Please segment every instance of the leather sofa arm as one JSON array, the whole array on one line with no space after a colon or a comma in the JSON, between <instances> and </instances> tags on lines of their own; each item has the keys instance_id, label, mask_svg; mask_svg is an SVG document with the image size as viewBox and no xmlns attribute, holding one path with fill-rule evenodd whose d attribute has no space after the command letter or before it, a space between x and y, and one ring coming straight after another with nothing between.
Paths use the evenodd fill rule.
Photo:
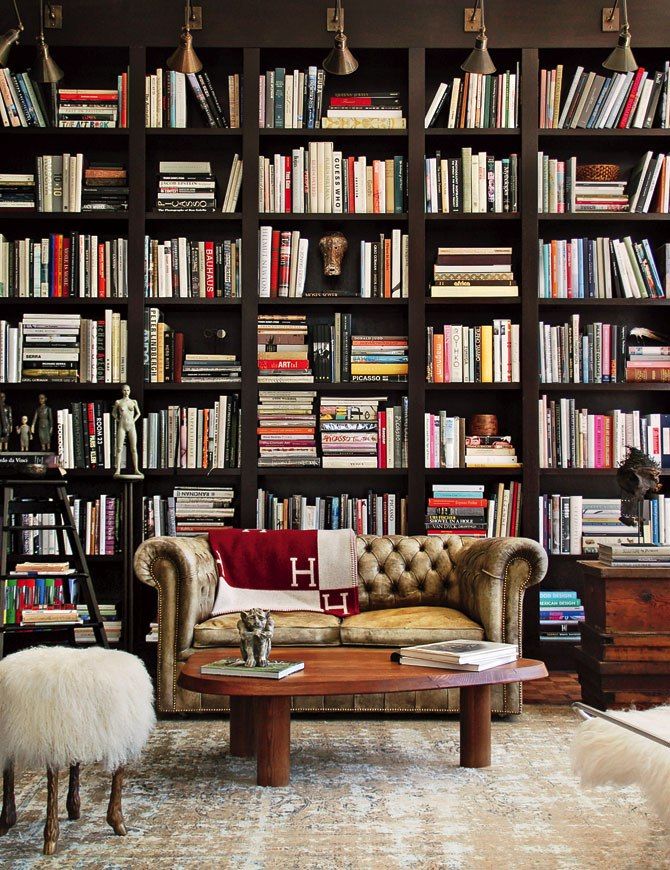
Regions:
<instances>
[{"instance_id":1,"label":"leather sofa arm","mask_svg":"<svg viewBox=\"0 0 670 870\"><path fill-rule=\"evenodd\" d=\"M544 549L536 542L530 539L509 537L476 541L456 553L454 559L461 609L484 627L487 640L495 642L515 643L521 653L522 633L522 608L525 589L541 582L546 573L548 561Z\"/></svg>"}]
</instances>

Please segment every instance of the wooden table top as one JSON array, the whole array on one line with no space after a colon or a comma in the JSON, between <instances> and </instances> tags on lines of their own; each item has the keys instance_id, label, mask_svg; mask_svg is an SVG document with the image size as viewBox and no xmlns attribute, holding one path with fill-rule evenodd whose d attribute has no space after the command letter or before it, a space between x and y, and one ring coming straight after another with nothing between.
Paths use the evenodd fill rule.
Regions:
<instances>
[{"instance_id":1,"label":"wooden table top","mask_svg":"<svg viewBox=\"0 0 670 870\"><path fill-rule=\"evenodd\" d=\"M307 648L275 647L271 659L305 662L303 670L279 680L271 678L250 678L200 674L200 666L222 658L237 658L241 655L236 647L205 650L193 654L185 664L178 678L178 684L183 688L200 693L240 696L276 696L362 694L453 688L466 686L499 684L538 679L548 676L544 662L528 659L522 659L480 672L444 670L430 667L417 667L399 664L390 660L392 649L351 647L319 647Z\"/></svg>"}]
</instances>

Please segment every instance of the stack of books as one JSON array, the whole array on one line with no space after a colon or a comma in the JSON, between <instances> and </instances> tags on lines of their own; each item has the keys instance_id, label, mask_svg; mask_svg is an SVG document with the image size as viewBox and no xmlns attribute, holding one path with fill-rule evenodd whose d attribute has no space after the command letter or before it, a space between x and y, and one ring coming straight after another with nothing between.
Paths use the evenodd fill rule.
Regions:
<instances>
[{"instance_id":1,"label":"stack of books","mask_svg":"<svg viewBox=\"0 0 670 870\"><path fill-rule=\"evenodd\" d=\"M379 92L342 92L331 95L325 117L321 118L321 126L325 129L406 129L399 92L381 91Z\"/></svg>"},{"instance_id":2,"label":"stack of books","mask_svg":"<svg viewBox=\"0 0 670 870\"><path fill-rule=\"evenodd\" d=\"M221 354L207 353L203 354L191 353L185 353L181 367L180 383L199 383L238 382L241 377L241 364L236 354Z\"/></svg>"},{"instance_id":3,"label":"stack of books","mask_svg":"<svg viewBox=\"0 0 670 870\"><path fill-rule=\"evenodd\" d=\"M85 212L90 211L126 211L128 207L128 198L129 192L126 167L117 163L90 163L83 173L84 183L81 192L81 210ZM64 191L66 178L64 169L63 186ZM64 209L66 201L64 192Z\"/></svg>"},{"instance_id":4,"label":"stack of books","mask_svg":"<svg viewBox=\"0 0 670 870\"><path fill-rule=\"evenodd\" d=\"M373 213L401 214L407 211L407 159L402 156L368 161L365 156L345 156L342 151L335 150L335 142L321 140L293 149L291 155L276 154L271 158L259 157L259 212L264 213Z\"/></svg>"},{"instance_id":5,"label":"stack of books","mask_svg":"<svg viewBox=\"0 0 670 870\"><path fill-rule=\"evenodd\" d=\"M605 383L624 382L626 378L626 367L628 356L629 326L597 322L580 326L580 315L574 313L568 323L554 325L541 321L539 325L540 347L540 382L545 383Z\"/></svg>"},{"instance_id":6,"label":"stack of books","mask_svg":"<svg viewBox=\"0 0 670 870\"><path fill-rule=\"evenodd\" d=\"M408 340L406 336L370 335L353 335L351 343L351 372L352 380L371 381L396 381L403 382L407 380L408 372Z\"/></svg>"},{"instance_id":7,"label":"stack of books","mask_svg":"<svg viewBox=\"0 0 670 870\"><path fill-rule=\"evenodd\" d=\"M483 128L518 128L519 109L520 70L518 62L515 71L489 75L466 73L461 77L455 77L452 81L439 84L425 116L425 129L434 126L439 118L442 126L450 129Z\"/></svg>"},{"instance_id":8,"label":"stack of books","mask_svg":"<svg viewBox=\"0 0 670 870\"><path fill-rule=\"evenodd\" d=\"M63 128L111 128L127 126L127 74L123 73L123 90L117 89L59 88L57 100L57 126Z\"/></svg>"},{"instance_id":9,"label":"stack of books","mask_svg":"<svg viewBox=\"0 0 670 870\"><path fill-rule=\"evenodd\" d=\"M364 298L407 298L409 293L409 236L398 229L393 229L389 237L381 233L376 241L369 242L361 239L360 248L360 296Z\"/></svg>"},{"instance_id":10,"label":"stack of books","mask_svg":"<svg viewBox=\"0 0 670 870\"><path fill-rule=\"evenodd\" d=\"M0 616L3 620L2 624L9 625L23 624L23 612L31 610L30 620L35 621L36 617L32 613L37 609L56 608L63 609L65 605L65 589L70 590L70 597L77 583L71 575L75 572L67 562L24 561L17 564L14 570L9 572L6 578L4 612L0 612Z\"/></svg>"},{"instance_id":11,"label":"stack of books","mask_svg":"<svg viewBox=\"0 0 670 870\"><path fill-rule=\"evenodd\" d=\"M598 544L598 560L609 567L670 567L670 546L656 545L647 546Z\"/></svg>"},{"instance_id":12,"label":"stack of books","mask_svg":"<svg viewBox=\"0 0 670 870\"><path fill-rule=\"evenodd\" d=\"M142 467L150 469L201 469L234 468L239 466L240 446L240 411L239 394L220 395L212 408L181 407L173 404L156 412L149 412L142 422Z\"/></svg>"},{"instance_id":13,"label":"stack of books","mask_svg":"<svg viewBox=\"0 0 670 870\"><path fill-rule=\"evenodd\" d=\"M569 181L570 201L569 212L619 212L629 210L630 203L625 181L581 181L576 179Z\"/></svg>"},{"instance_id":14,"label":"stack of books","mask_svg":"<svg viewBox=\"0 0 670 870\"><path fill-rule=\"evenodd\" d=\"M307 315L289 315L259 314L258 319L258 357L259 383L285 382L302 383L313 383L314 376L309 358Z\"/></svg>"},{"instance_id":15,"label":"stack of books","mask_svg":"<svg viewBox=\"0 0 670 870\"><path fill-rule=\"evenodd\" d=\"M650 128L654 126L668 127L668 63L664 70L651 73L641 66L634 72L615 72L608 76L601 68L598 72L587 72L583 66L577 67L567 93L563 96L564 68L561 63L554 69L540 69L540 127L554 129L566 128L605 129Z\"/></svg>"},{"instance_id":16,"label":"stack of books","mask_svg":"<svg viewBox=\"0 0 670 870\"><path fill-rule=\"evenodd\" d=\"M573 641L580 640L579 623L584 621L585 615L581 600L575 590L540 590L539 611L540 641Z\"/></svg>"},{"instance_id":17,"label":"stack of books","mask_svg":"<svg viewBox=\"0 0 670 870\"><path fill-rule=\"evenodd\" d=\"M145 126L153 128L187 128L187 83L207 127L228 127L223 110L209 76L205 69L197 73L186 74L157 68L155 73L145 76ZM239 74L228 75L228 93L230 112L230 127L239 127Z\"/></svg>"},{"instance_id":18,"label":"stack of books","mask_svg":"<svg viewBox=\"0 0 670 870\"><path fill-rule=\"evenodd\" d=\"M615 212L628 211L630 204L626 182L622 180L610 181L577 181L577 157L571 157L567 160L552 158L540 151L538 155L538 212L543 213L592 212L596 211Z\"/></svg>"},{"instance_id":19,"label":"stack of books","mask_svg":"<svg viewBox=\"0 0 670 870\"><path fill-rule=\"evenodd\" d=\"M663 341L667 342L667 338L660 338L658 343L643 345L635 345L628 347L629 358L626 364L626 382L653 382L666 383L670 382L670 345L659 343Z\"/></svg>"},{"instance_id":20,"label":"stack of books","mask_svg":"<svg viewBox=\"0 0 670 870\"><path fill-rule=\"evenodd\" d=\"M595 239L581 238L551 240L547 242L539 240L538 296L542 299L627 298L665 298L666 294L668 244L658 248L660 271L648 239L636 242L629 235L621 239L601 237Z\"/></svg>"},{"instance_id":21,"label":"stack of books","mask_svg":"<svg viewBox=\"0 0 670 870\"><path fill-rule=\"evenodd\" d=\"M260 226L259 234L258 294L262 298L291 297L302 297L305 289L309 239L301 237L300 231L279 230L269 226Z\"/></svg>"},{"instance_id":22,"label":"stack of books","mask_svg":"<svg viewBox=\"0 0 670 870\"><path fill-rule=\"evenodd\" d=\"M511 435L497 435L493 436L465 436L464 464L465 468L495 468L520 469L521 465L516 454Z\"/></svg>"},{"instance_id":23,"label":"stack of books","mask_svg":"<svg viewBox=\"0 0 670 870\"><path fill-rule=\"evenodd\" d=\"M436 668L448 670L480 672L516 661L519 656L519 650L515 644L496 643L487 641L457 640L449 640L401 648L397 653L392 654L393 659L405 665Z\"/></svg>"},{"instance_id":24,"label":"stack of books","mask_svg":"<svg viewBox=\"0 0 670 870\"><path fill-rule=\"evenodd\" d=\"M433 283L430 288L431 298L483 298L518 297L519 291L512 269L512 247L503 247L480 246L482 247L439 247L435 264L433 268Z\"/></svg>"},{"instance_id":25,"label":"stack of books","mask_svg":"<svg viewBox=\"0 0 670 870\"><path fill-rule=\"evenodd\" d=\"M293 495L288 498L281 498L261 488L258 492L257 501L256 527L260 529L278 530L289 529L339 529L350 528L358 535L370 534L381 535L407 534L406 499L392 493L377 494L371 491L364 497L357 497L345 493L333 496L317 496L312 499L302 495Z\"/></svg>"},{"instance_id":26,"label":"stack of books","mask_svg":"<svg viewBox=\"0 0 670 870\"><path fill-rule=\"evenodd\" d=\"M484 485L472 484L436 484L432 486L432 497L427 500L426 527L427 534L453 534L469 537L497 537L516 536L520 535L521 509L521 484L513 481L507 488L500 482L491 498L486 497Z\"/></svg>"},{"instance_id":27,"label":"stack of books","mask_svg":"<svg viewBox=\"0 0 670 870\"><path fill-rule=\"evenodd\" d=\"M34 209L36 205L35 192L35 175L31 173L23 173L8 172L0 174L0 209Z\"/></svg>"},{"instance_id":28,"label":"stack of books","mask_svg":"<svg viewBox=\"0 0 670 870\"><path fill-rule=\"evenodd\" d=\"M241 238L222 241L200 241L179 237L162 241L145 236L144 261L144 292L146 298L241 298L241 257L242 243Z\"/></svg>"},{"instance_id":29,"label":"stack of books","mask_svg":"<svg viewBox=\"0 0 670 870\"><path fill-rule=\"evenodd\" d=\"M206 534L209 529L230 527L236 511L233 505L234 491L232 487L200 487L188 486L174 488L173 495L166 498L159 495L143 497L143 530L145 539L156 536L196 536Z\"/></svg>"},{"instance_id":30,"label":"stack of books","mask_svg":"<svg viewBox=\"0 0 670 870\"><path fill-rule=\"evenodd\" d=\"M118 644L121 638L122 622L118 617L116 604L111 604L99 603L98 607L104 625L107 638L110 644ZM87 605L78 603L76 607L82 626L75 629L75 643L83 645L92 644L96 642L93 628L86 624L91 621L88 610Z\"/></svg>"},{"instance_id":31,"label":"stack of books","mask_svg":"<svg viewBox=\"0 0 670 870\"><path fill-rule=\"evenodd\" d=\"M579 495L569 496L553 494L539 497L540 521L540 542L550 554L595 555L601 542L615 545L638 544L637 528L624 524L621 520L621 503L619 499L588 497ZM651 528L649 517L651 501L645 503L645 515L641 539L646 543L651 543Z\"/></svg>"},{"instance_id":32,"label":"stack of books","mask_svg":"<svg viewBox=\"0 0 670 870\"><path fill-rule=\"evenodd\" d=\"M115 455L115 441L116 427L112 421L109 404L99 401L71 403L69 408L57 408L56 415L57 452L63 468L70 469L94 469L98 468L112 469ZM126 444L121 458L125 458Z\"/></svg>"},{"instance_id":33,"label":"stack of books","mask_svg":"<svg viewBox=\"0 0 670 870\"><path fill-rule=\"evenodd\" d=\"M320 127L325 71L315 66L309 66L304 72L296 69L288 73L285 68L277 68L259 76L259 128L298 129L314 129Z\"/></svg>"},{"instance_id":34,"label":"stack of books","mask_svg":"<svg viewBox=\"0 0 670 870\"><path fill-rule=\"evenodd\" d=\"M472 147L462 147L461 157L451 158L442 157L441 152L437 152L435 157L425 157L425 213L516 213L518 209L518 154L499 159L486 152L473 153Z\"/></svg>"},{"instance_id":35,"label":"stack of books","mask_svg":"<svg viewBox=\"0 0 670 870\"><path fill-rule=\"evenodd\" d=\"M158 643L158 622L151 622L149 625L149 631L145 637L145 641L148 643Z\"/></svg>"},{"instance_id":36,"label":"stack of books","mask_svg":"<svg viewBox=\"0 0 670 870\"><path fill-rule=\"evenodd\" d=\"M407 459L408 404L405 396L399 405L393 406L388 403L388 397L381 396L349 397L328 397L320 398L320 425L323 468L406 468Z\"/></svg>"},{"instance_id":37,"label":"stack of books","mask_svg":"<svg viewBox=\"0 0 670 870\"><path fill-rule=\"evenodd\" d=\"M35 85L27 72L12 72L6 68L0 68L0 123L5 127L50 127L50 119L43 101L39 88Z\"/></svg>"},{"instance_id":38,"label":"stack of books","mask_svg":"<svg viewBox=\"0 0 670 870\"><path fill-rule=\"evenodd\" d=\"M294 466L320 466L320 460L317 455L316 440L316 417L314 407L316 392L310 391L289 393L284 391L259 390L258 419L259 467Z\"/></svg>"},{"instance_id":39,"label":"stack of books","mask_svg":"<svg viewBox=\"0 0 670 870\"><path fill-rule=\"evenodd\" d=\"M209 161L160 161L156 209L160 212L207 212L216 210L216 181Z\"/></svg>"},{"instance_id":40,"label":"stack of books","mask_svg":"<svg viewBox=\"0 0 670 870\"><path fill-rule=\"evenodd\" d=\"M427 327L427 379L429 383L455 382L516 383L520 382L520 326L507 319L495 319L492 324L473 327L465 325L444 325L441 334L433 327Z\"/></svg>"},{"instance_id":41,"label":"stack of books","mask_svg":"<svg viewBox=\"0 0 670 870\"><path fill-rule=\"evenodd\" d=\"M78 614L77 609L71 606L64 605L62 606L49 606L24 609L21 614L20 626L61 626L78 625L81 621Z\"/></svg>"},{"instance_id":42,"label":"stack of books","mask_svg":"<svg viewBox=\"0 0 670 870\"><path fill-rule=\"evenodd\" d=\"M77 314L25 314L22 318L21 328L23 337L21 358L22 362L21 373L21 381L79 381L80 367L81 316Z\"/></svg>"}]
</instances>

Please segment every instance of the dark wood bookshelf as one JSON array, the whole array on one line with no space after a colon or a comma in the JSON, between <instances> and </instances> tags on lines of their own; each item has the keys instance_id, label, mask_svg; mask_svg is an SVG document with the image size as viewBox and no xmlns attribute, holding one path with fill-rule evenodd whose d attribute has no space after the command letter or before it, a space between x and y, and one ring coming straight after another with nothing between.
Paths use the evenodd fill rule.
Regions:
<instances>
[{"instance_id":1,"label":"dark wood bookshelf","mask_svg":"<svg viewBox=\"0 0 670 870\"><path fill-rule=\"evenodd\" d=\"M528 0L508 0L503 11L496 2L488 10L491 53L500 71L520 65L520 126L515 129L424 129L424 114L438 83L454 76L473 43L472 35L463 33L462 8L416 0L409 16L405 3L361 4L347 18L347 35L361 67L353 76L326 84L341 90L399 89L407 121L406 130L291 130L258 128L258 75L279 65L298 68L321 63L333 41L325 31L323 8L305 0L294 0L289 13L226 1L204 8L204 30L194 32L194 45L227 109L227 74L239 73L244 82L240 129L207 129L189 94L188 129L144 128L145 75L164 65L180 31L182 10L151 0L142 0L128 13L82 0L83 15L65 14L64 30L49 31L51 52L68 74L63 86L113 87L119 73L129 68L129 129L0 129L4 164L10 172L34 166L35 155L77 149L92 159L120 159L128 168L130 193L127 213L42 213L24 210L0 210L0 232L10 239L95 225L97 235L128 235L129 299L0 299L0 317L15 324L25 311L80 310L88 315L110 306L128 319L128 382L143 411L164 409L171 400L201 406L219 393L241 393L243 461L240 469L146 471L144 481L134 486L135 545L141 540L142 495L169 494L174 483L233 482L237 522L254 526L258 485L284 496L299 491L306 495L392 491L407 497L409 533L423 533L426 496L435 481L477 480L491 489L499 481L521 480L523 490L521 534L538 538L538 495L555 491L614 496L617 492L612 470L540 470L536 404L541 393L577 395L606 407L632 407L638 395L645 410L667 411L669 384L539 384L538 321L552 313L555 319L580 310L633 325L641 312L647 319L654 304L666 309L668 302L612 299L544 300L537 298L538 238L627 233L659 244L667 240L669 215L616 213L537 214L537 151L597 162L605 147L627 169L648 149L661 150L670 130L542 130L538 128L539 70L565 62L564 96L575 65L597 70L617 37L599 30L599 12L571 0L561 7L561 29L546 27L555 17L555 3L539 0L528 19ZM409 396L409 465L404 469L257 468L256 408L258 389L313 392L323 394ZM281 310L317 314L351 310L355 320L410 338L408 382L258 384L256 361L257 313ZM357 242L396 226L409 234L410 298L385 300L342 296L260 300L257 295L258 228L265 223L297 228L311 240L310 259L318 256L315 245L323 228L342 228L350 240L349 263L358 263ZM408 159L408 212L401 214L259 214L256 182L259 156L305 144L311 139L331 139L352 153L383 157L401 154ZM242 238L242 299L143 298L144 237L230 238L233 234ZM513 151L519 156L519 214L424 214L424 155L437 149L450 157L469 144L498 156ZM425 329L447 323L481 324L503 315L521 324L521 382L517 384L427 384L425 378ZM423 435L424 414L446 408L463 415L488 411L498 413L502 428L512 432L524 466L520 469L425 469ZM240 355L242 381L222 384L144 384L143 379L143 323L147 307L163 309L168 324L186 333L186 350L200 350L205 328L226 328L227 338L207 347ZM437 245L512 244L519 299L433 299L426 296ZM158 213L154 209L158 160L170 159L211 160L216 171L221 199L233 155L244 158L244 180L237 213ZM30 410L38 392L45 390L54 409L80 399L114 401L118 384L24 383L3 386L16 415ZM670 43L670 8L655 6L653 15L634 14L634 46L638 63L659 70ZM571 643L539 643L538 596L534 588L525 597L525 651L569 666ZM136 584L129 647L147 651L144 637L156 611L155 594ZM545 588L579 588L573 556L551 556ZM116 492L110 471L71 472L71 490L85 497L98 493L107 475L110 492ZM106 590L127 564L122 556L89 557ZM29 67L35 47L24 40L12 49L10 65ZM38 32L35 11L25 9L26 33Z\"/></svg>"}]
</instances>

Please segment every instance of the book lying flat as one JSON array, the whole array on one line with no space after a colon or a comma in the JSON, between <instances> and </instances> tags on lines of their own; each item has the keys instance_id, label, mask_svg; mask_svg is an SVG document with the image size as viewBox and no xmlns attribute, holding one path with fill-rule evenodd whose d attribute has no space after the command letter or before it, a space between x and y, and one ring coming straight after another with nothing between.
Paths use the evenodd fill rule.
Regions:
<instances>
[{"instance_id":1,"label":"book lying flat","mask_svg":"<svg viewBox=\"0 0 670 870\"><path fill-rule=\"evenodd\" d=\"M275 660L271 660L267 667L246 667L243 659L224 658L210 663L201 667L201 674L273 679L281 679L291 674L304 669L304 662L298 662Z\"/></svg>"},{"instance_id":2,"label":"book lying flat","mask_svg":"<svg viewBox=\"0 0 670 870\"><path fill-rule=\"evenodd\" d=\"M515 650L513 653L476 663L459 664L454 662L440 661L432 659L424 659L399 655L398 660L400 664L409 665L417 667L426 667L439 668L445 670L467 671L478 672L494 668L507 663L513 662L517 660L518 655Z\"/></svg>"},{"instance_id":3,"label":"book lying flat","mask_svg":"<svg viewBox=\"0 0 670 870\"><path fill-rule=\"evenodd\" d=\"M400 648L399 652L402 657L415 659L419 658L440 661L445 667L449 667L453 664L477 664L492 659L499 659L505 656L514 654L514 659L518 657L517 647L513 644L507 644L484 641L475 641L464 639L454 639L445 641Z\"/></svg>"}]
</instances>

